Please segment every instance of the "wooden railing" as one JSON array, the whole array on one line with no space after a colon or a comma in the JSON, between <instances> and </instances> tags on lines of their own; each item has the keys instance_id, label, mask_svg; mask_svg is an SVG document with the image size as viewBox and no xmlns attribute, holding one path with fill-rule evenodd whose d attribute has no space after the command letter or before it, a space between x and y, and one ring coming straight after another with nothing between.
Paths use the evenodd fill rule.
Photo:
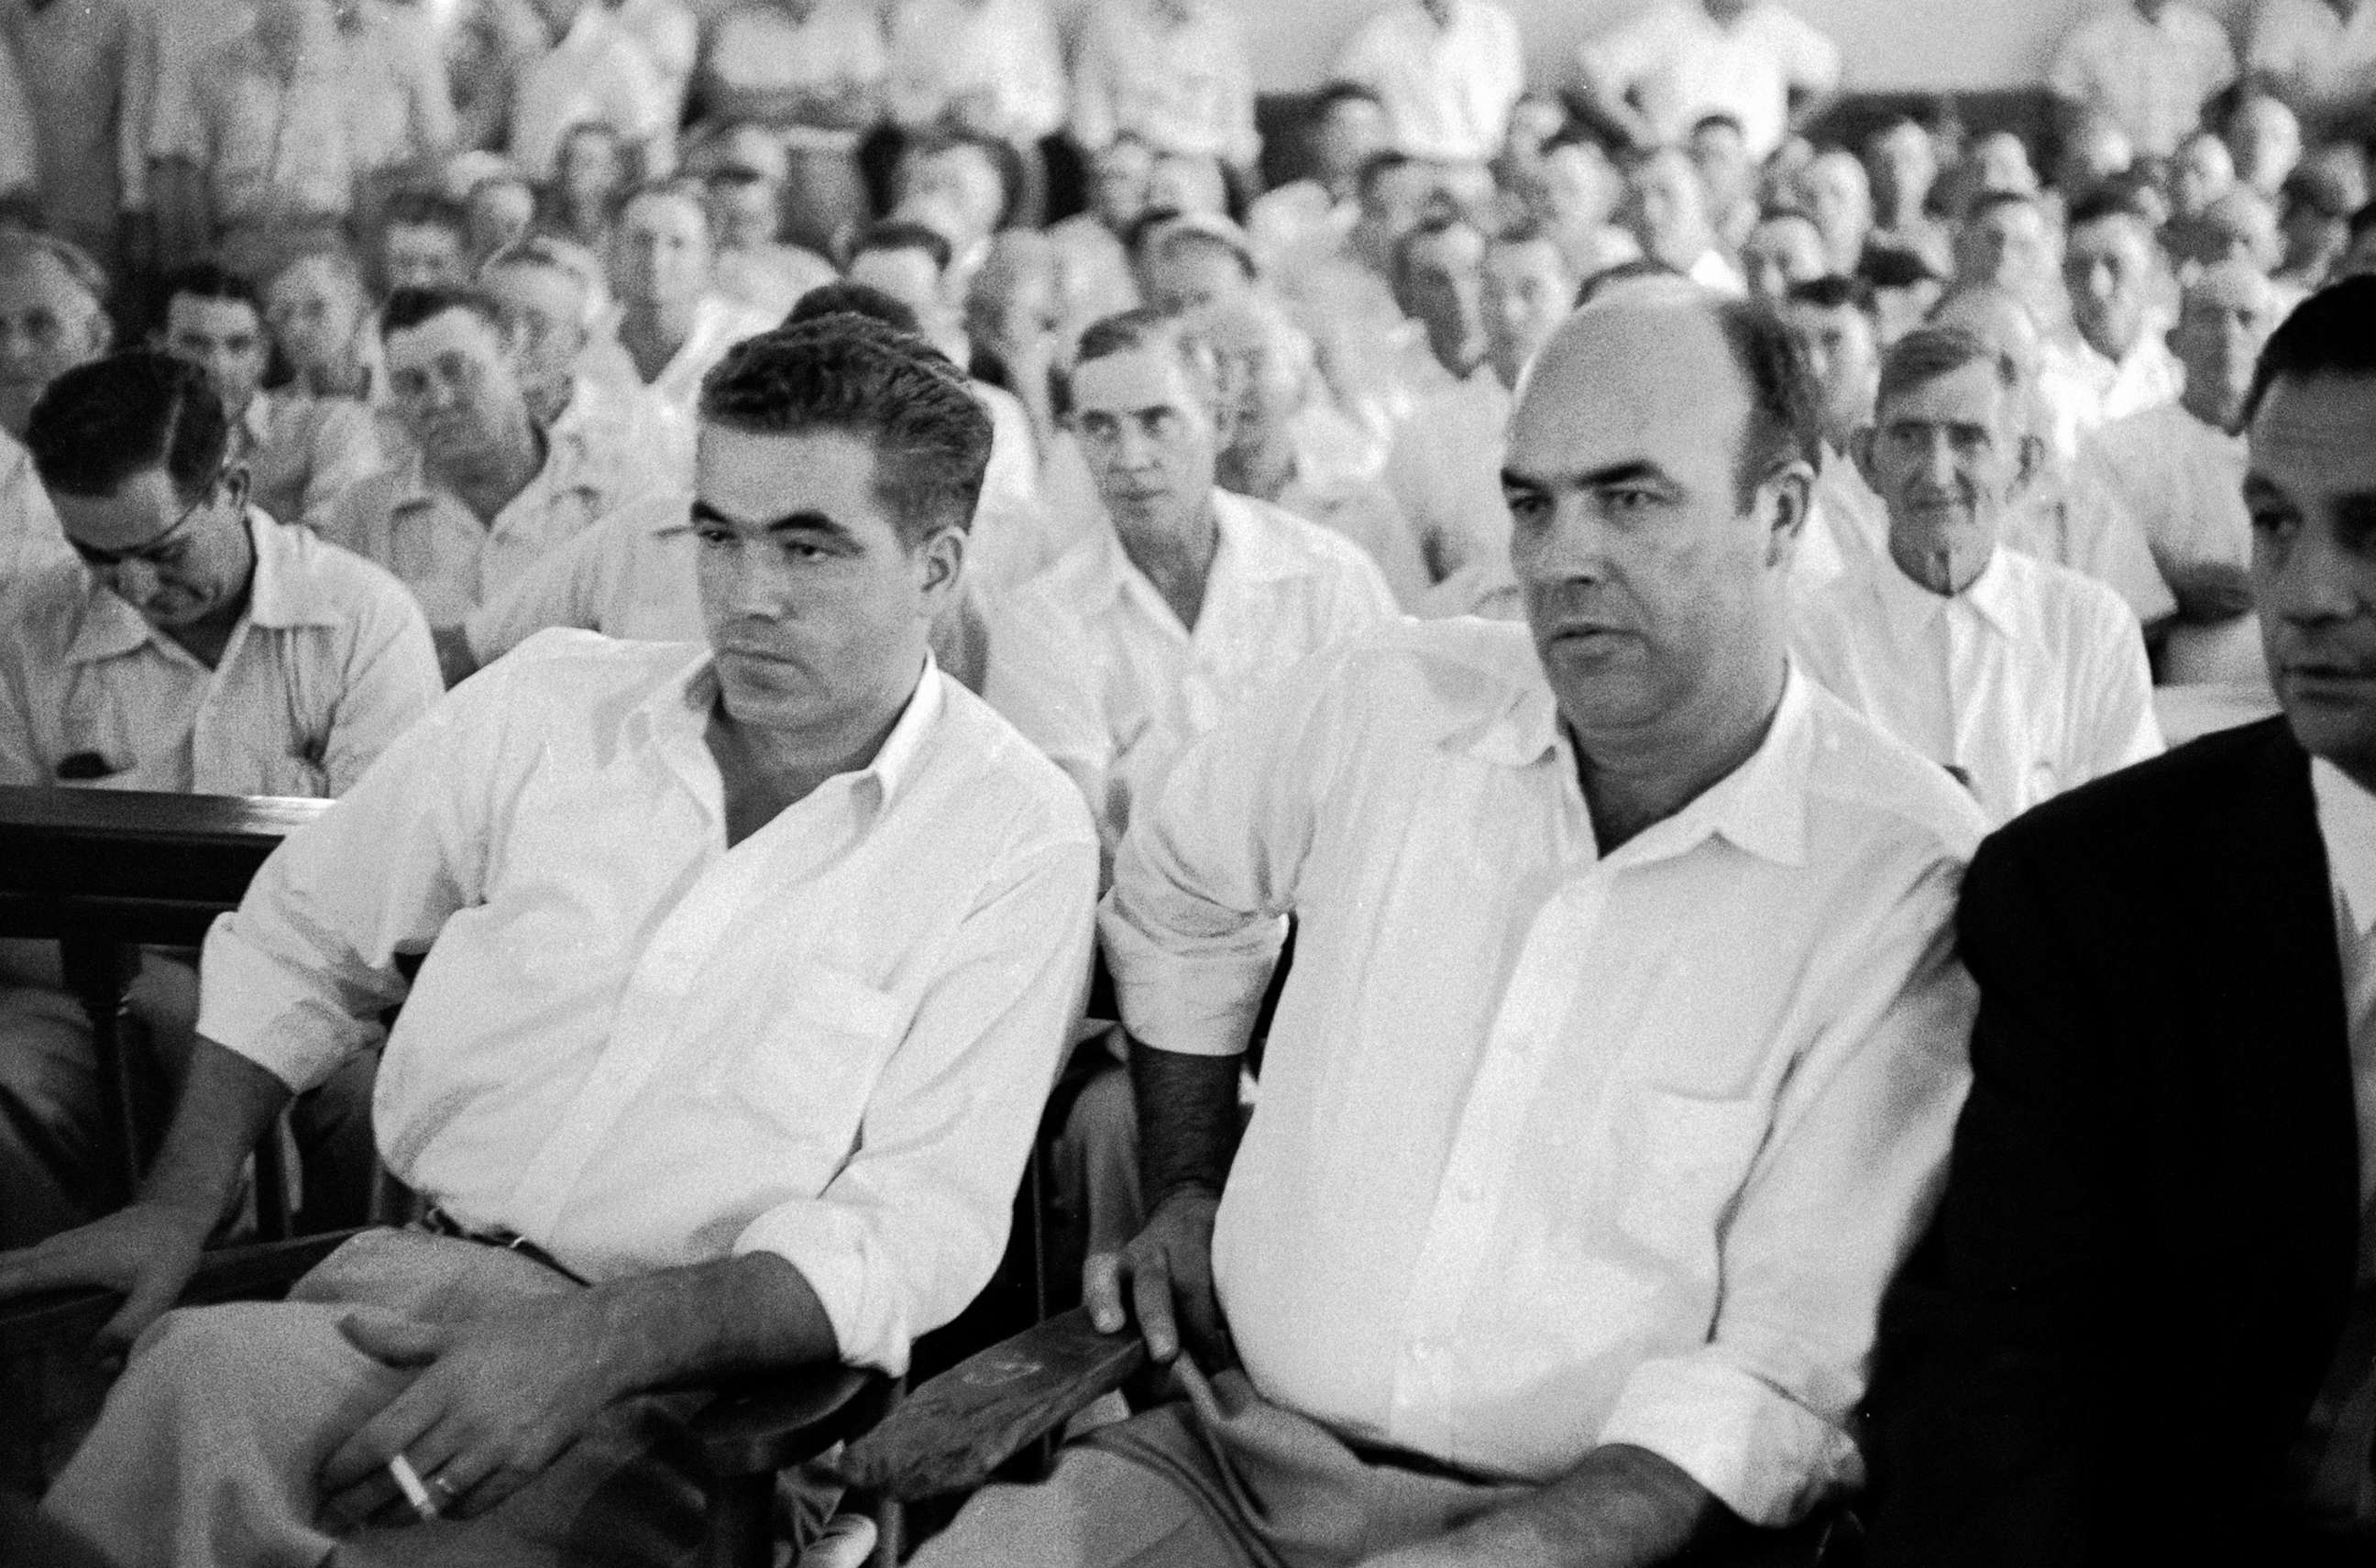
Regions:
<instances>
[{"instance_id":1,"label":"wooden railing","mask_svg":"<svg viewBox=\"0 0 2376 1568\"><path fill-rule=\"evenodd\" d=\"M65 982L91 1019L110 1152L101 1196L111 1205L130 1199L157 1130L145 1124L120 1028L125 990L136 969L137 944L196 945L216 916L237 906L256 869L287 835L328 808L327 801L0 786L0 936L50 938L60 942Z\"/></svg>"}]
</instances>

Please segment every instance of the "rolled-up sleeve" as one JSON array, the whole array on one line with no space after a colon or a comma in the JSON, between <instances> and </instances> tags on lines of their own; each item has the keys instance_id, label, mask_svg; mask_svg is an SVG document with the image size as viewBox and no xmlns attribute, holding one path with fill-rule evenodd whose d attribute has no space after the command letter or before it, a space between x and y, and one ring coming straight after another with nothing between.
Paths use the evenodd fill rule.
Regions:
<instances>
[{"instance_id":1,"label":"rolled-up sleeve","mask_svg":"<svg viewBox=\"0 0 2376 1568\"><path fill-rule=\"evenodd\" d=\"M1063 831L1019 853L1011 875L970 913L870 1096L855 1153L819 1196L786 1202L758 1216L735 1241L734 1253L774 1253L798 1268L826 1310L843 1361L903 1373L914 1337L956 1318L993 1274L1006 1241L1014 1195L1051 1086L1087 992L1099 854L1085 812L1067 801Z\"/></svg>"},{"instance_id":2,"label":"rolled-up sleeve","mask_svg":"<svg viewBox=\"0 0 2376 1568\"><path fill-rule=\"evenodd\" d=\"M1154 801L1136 805L1100 915L1100 933L1130 1032L1158 1049L1184 1054L1233 1055L1243 1051L1284 941L1285 925L1337 741L1328 700L1339 655L1325 650L1186 750Z\"/></svg>"},{"instance_id":3,"label":"rolled-up sleeve","mask_svg":"<svg viewBox=\"0 0 2376 1568\"><path fill-rule=\"evenodd\" d=\"M351 790L318 818L291 834L261 867L237 910L215 921L203 947L199 1032L303 1091L321 1081L353 1052L377 1043L384 1032L378 1016L408 992L396 959L425 952L452 912L480 900L485 879L493 766L500 750L505 691L500 671L450 693L380 755Z\"/></svg>"},{"instance_id":4,"label":"rolled-up sleeve","mask_svg":"<svg viewBox=\"0 0 2376 1568\"><path fill-rule=\"evenodd\" d=\"M1953 947L1952 913L1961 866L1942 861L1913 879L1901 898L1874 905L1876 916L1840 932L1827 1023L1790 1074L1769 1134L1720 1241L1721 1306L1706 1345L1690 1354L1644 1361L1625 1383L1599 1440L1657 1452L1753 1526L1787 1526L1823 1498L1859 1483L1864 1468L1849 1424L1868 1376L1880 1299L1934 1206L1957 1113L1968 1083L1968 1038L1977 995Z\"/></svg>"}]
</instances>

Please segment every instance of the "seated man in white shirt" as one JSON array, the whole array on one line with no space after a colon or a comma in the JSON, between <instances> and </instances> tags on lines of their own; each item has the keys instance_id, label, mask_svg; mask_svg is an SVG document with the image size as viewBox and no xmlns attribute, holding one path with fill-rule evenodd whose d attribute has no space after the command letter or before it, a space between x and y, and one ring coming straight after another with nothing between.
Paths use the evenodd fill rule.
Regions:
<instances>
[{"instance_id":1,"label":"seated man in white shirt","mask_svg":"<svg viewBox=\"0 0 2376 1568\"><path fill-rule=\"evenodd\" d=\"M2155 323L2151 301L2166 268L2152 217L2131 197L2114 190L2080 199L2070 211L2062 265L2072 322L2079 339L2078 362L2099 400L2103 419L2115 420L2177 398L2183 374Z\"/></svg>"},{"instance_id":2,"label":"seated man in white shirt","mask_svg":"<svg viewBox=\"0 0 2376 1568\"><path fill-rule=\"evenodd\" d=\"M36 407L26 440L77 556L20 579L0 597L0 785L315 797L341 794L442 693L426 628L409 594L382 570L251 507L225 412L202 372L169 356L141 351L107 358L59 376ZM0 1246L22 1245L92 1218L105 1152L101 1079L86 1016L63 985L53 944L0 942ZM305 1218L325 1227L362 1223L375 1186L369 1130L370 1060L362 1056L299 1108ZM134 1052L141 1092L169 1098L184 1077L196 1011L196 979L186 956L144 950L126 1005L143 1024L146 1049Z\"/></svg>"},{"instance_id":3,"label":"seated man in white shirt","mask_svg":"<svg viewBox=\"0 0 2376 1568\"><path fill-rule=\"evenodd\" d=\"M2075 25L2059 46L2047 78L2066 125L2087 113L2102 113L2121 128L2140 155L2167 158L2200 122L2205 103L2237 78L2235 52L2220 21L2190 0L2107 0Z\"/></svg>"},{"instance_id":4,"label":"seated man in white shirt","mask_svg":"<svg viewBox=\"0 0 2376 1568\"><path fill-rule=\"evenodd\" d=\"M1038 1111L1087 978L1096 837L1067 784L984 706L938 674L924 642L937 605L956 588L990 432L959 376L914 337L841 319L772 334L736 349L705 386L695 508L707 646L627 644L558 633L446 697L327 814L289 838L208 941L197 1059L156 1170L131 1208L0 1263L0 1295L77 1282L128 1291L109 1338L137 1335L173 1299L246 1151L284 1099L379 1037L382 1011L401 1001L374 1111L383 1158L431 1207L424 1227L366 1232L299 1283L291 1301L176 1313L141 1337L102 1420L45 1499L46 1513L115 1562L194 1561L233 1538L244 1562L318 1562L336 1550L374 1561L374 1528L403 1526L411 1561L677 1562L689 1556L701 1513L679 1425L694 1398L652 1395L742 1371L837 1361L901 1372L913 1337L956 1315L993 1270ZM426 955L409 986L398 958Z\"/></svg>"},{"instance_id":5,"label":"seated man in white shirt","mask_svg":"<svg viewBox=\"0 0 2376 1568\"><path fill-rule=\"evenodd\" d=\"M621 313L616 337L632 365L636 389L645 394L662 437L658 455L671 471L688 471L692 460L695 407L702 378L734 343L775 326L779 319L728 299L714 289L716 244L705 190L695 182L680 180L645 186L630 194L619 208L608 257L609 281Z\"/></svg>"},{"instance_id":6,"label":"seated man in white shirt","mask_svg":"<svg viewBox=\"0 0 2376 1568\"><path fill-rule=\"evenodd\" d=\"M1388 0L1356 31L1331 74L1333 78L1369 89L1384 111L1392 147L1407 156L1450 169L1479 171L1501 151L1511 116L1525 86L1522 42L1511 14L1493 0Z\"/></svg>"},{"instance_id":7,"label":"seated man in white shirt","mask_svg":"<svg viewBox=\"0 0 2376 1568\"><path fill-rule=\"evenodd\" d=\"M296 384L267 393L261 388L271 350L261 297L252 283L211 263L198 263L169 274L161 288L167 304L159 346L205 370L232 422L232 458L249 472L254 503L280 523L317 523L339 493L385 467L379 432L368 407L350 398L317 397Z\"/></svg>"},{"instance_id":8,"label":"seated man in white shirt","mask_svg":"<svg viewBox=\"0 0 2376 1568\"><path fill-rule=\"evenodd\" d=\"M2143 527L2156 562L2178 605L2161 646L2161 679L2171 685L2203 682L2265 683L2268 676L2251 588L2251 529L2242 493L2248 456L2239 424L2260 350L2284 315L2275 286L2251 267L2233 261L2208 269L2187 287L2170 341L2184 373L2181 398L2109 423L2094 434L2085 457L2090 466Z\"/></svg>"},{"instance_id":9,"label":"seated man in white shirt","mask_svg":"<svg viewBox=\"0 0 2376 1568\"><path fill-rule=\"evenodd\" d=\"M404 582L420 601L439 643L441 660L454 679L463 671L460 626L471 610L517 579L529 564L653 482L654 475L636 473L631 455L599 453L585 434L564 434L539 425L530 415L504 347L497 309L489 297L472 291L419 290L397 293L382 311L382 328L393 404L412 443L407 461L348 488L317 520L322 537L380 564Z\"/></svg>"},{"instance_id":10,"label":"seated man in white shirt","mask_svg":"<svg viewBox=\"0 0 2376 1568\"><path fill-rule=\"evenodd\" d=\"M62 373L107 351L113 329L106 309L108 279L96 261L69 243L46 234L0 230L0 587L70 555L52 505L20 443L34 406L46 387Z\"/></svg>"},{"instance_id":11,"label":"seated man in white shirt","mask_svg":"<svg viewBox=\"0 0 2376 1568\"><path fill-rule=\"evenodd\" d=\"M1739 124L1749 159L1761 162L1801 127L1812 123L1831 102L1842 79L1839 49L1815 28L1774 0L1663 0L1609 36L1586 46L1582 53L1585 83L1594 106L1642 149L1676 143L1704 116L1723 113Z\"/></svg>"},{"instance_id":12,"label":"seated man in white shirt","mask_svg":"<svg viewBox=\"0 0 2376 1568\"><path fill-rule=\"evenodd\" d=\"M1220 491L1214 482L1219 443L1218 363L1201 332L1188 320L1138 310L1095 324L1083 337L1071 376L1071 418L1104 507L1104 525L992 612L988 698L1073 778L1099 821L1109 851L1119 843L1135 802L1148 798L1188 742L1280 679L1305 655L1391 617L1394 603L1377 567L1349 540L1270 504Z\"/></svg>"},{"instance_id":13,"label":"seated man in white shirt","mask_svg":"<svg viewBox=\"0 0 2376 1568\"><path fill-rule=\"evenodd\" d=\"M1883 552L1887 513L1859 473L1854 455L1858 434L1871 422L1882 355L1868 291L1851 279L1830 275L1791 287L1779 309L1800 351L1816 405L1821 443L1808 522L1801 532L1794 564L1796 582L1802 589L1837 577L1852 564L1875 559Z\"/></svg>"},{"instance_id":14,"label":"seated man in white shirt","mask_svg":"<svg viewBox=\"0 0 2376 1568\"><path fill-rule=\"evenodd\" d=\"M1639 159L1628 172L1628 223L1646 257L1716 292L1737 295L1746 291L1738 270L1718 248L1707 209L1705 190L1688 154L1680 148L1662 148Z\"/></svg>"},{"instance_id":15,"label":"seated man in white shirt","mask_svg":"<svg viewBox=\"0 0 2376 1568\"><path fill-rule=\"evenodd\" d=\"M658 431L661 422L646 389L626 380L588 374L584 367L604 307L591 255L565 240L538 235L490 259L481 272L480 286L496 306L505 347L529 415L553 437L565 442L582 440L590 449L636 466L654 491L683 492L691 486L690 449L679 453Z\"/></svg>"},{"instance_id":16,"label":"seated man in white shirt","mask_svg":"<svg viewBox=\"0 0 2376 1568\"><path fill-rule=\"evenodd\" d=\"M1479 297L1486 361L1503 386L1515 394L1527 369L1574 309L1581 279L1566 252L1550 231L1523 221L1496 233L1485 247Z\"/></svg>"},{"instance_id":17,"label":"seated man in white shirt","mask_svg":"<svg viewBox=\"0 0 2376 1568\"><path fill-rule=\"evenodd\" d=\"M1933 327L1902 339L1883 362L1873 425L1859 438L1859 464L1889 509L1886 559L1866 562L1802 598L1794 649L1811 675L1959 779L1999 825L2061 791L2161 752L2144 642L2135 618L2110 588L2075 572L2002 546L2002 526L2041 457L2039 441L2026 433L2022 378L2014 362L1973 334Z\"/></svg>"},{"instance_id":18,"label":"seated man in white shirt","mask_svg":"<svg viewBox=\"0 0 2376 1568\"><path fill-rule=\"evenodd\" d=\"M1954 888L1981 819L1947 778L1789 668L1788 563L1810 484L1808 417L1783 329L1757 308L1670 287L1624 289L1577 312L1544 352L1511 426L1505 467L1529 625L1411 622L1326 654L1193 749L1131 826L1101 917L1144 1116L1149 1226L1122 1252L1088 1262L1084 1292L1100 1328L1123 1331L1129 1300L1154 1356L1181 1359L1188 1396L1067 1448L1045 1487L990 1489L915 1560L921 1567L1266 1562L1417 1568L1460 1563L1659 1562L1751 1526L1789 1527L1862 1474L1853 1426L1881 1291L1921 1221L1963 1090L1970 987L1951 955ZM1291 912L1299 924L1251 1123L1234 1155L1241 1054Z\"/></svg>"}]
</instances>

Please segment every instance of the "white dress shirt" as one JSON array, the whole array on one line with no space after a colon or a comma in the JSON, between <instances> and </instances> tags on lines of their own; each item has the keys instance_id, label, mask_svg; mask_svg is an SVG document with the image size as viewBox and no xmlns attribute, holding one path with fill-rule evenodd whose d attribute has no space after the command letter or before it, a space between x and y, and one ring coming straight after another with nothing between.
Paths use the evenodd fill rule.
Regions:
<instances>
[{"instance_id":1,"label":"white dress shirt","mask_svg":"<svg viewBox=\"0 0 2376 1568\"><path fill-rule=\"evenodd\" d=\"M2135 618L2112 590L2074 571L2001 547L1969 587L1954 596L1937 595L1913 581L1887 557L1800 598L1794 647L1805 669L1842 699L1965 781L1992 822L2001 824L2049 797L2162 751L2144 648Z\"/></svg>"},{"instance_id":2,"label":"white dress shirt","mask_svg":"<svg viewBox=\"0 0 2376 1568\"><path fill-rule=\"evenodd\" d=\"M1247 1369L1263 1395L1358 1439L1387 1443L1490 1475L1549 1481L1608 1443L1657 1452L1755 1525L1783 1525L1862 1474L1849 1423L1863 1385L1878 1301L1933 1196L1963 1090L1972 989L1952 955L1952 904L1980 815L1946 778L1797 675L1755 755L1679 813L1604 855L1597 847L1570 744L1524 626L1457 621L1406 624L1322 659L1192 751L1126 839L1100 926L1131 1030L1158 1049L1206 1055L1241 1051L1277 953L1279 915L1297 914L1297 953L1269 1038L1259 1101L1223 1194L1213 1253L1220 1297Z\"/></svg>"},{"instance_id":3,"label":"white dress shirt","mask_svg":"<svg viewBox=\"0 0 2376 1568\"><path fill-rule=\"evenodd\" d=\"M1395 0L1357 32L1333 73L1335 78L1367 87L1384 106L1395 148L1413 158L1458 162L1488 161L1499 153L1525 79L1520 35L1510 13L1490 0L1455 0L1451 24L1440 28L1415 0Z\"/></svg>"},{"instance_id":4,"label":"white dress shirt","mask_svg":"<svg viewBox=\"0 0 2376 1568\"><path fill-rule=\"evenodd\" d=\"M2222 24L2187 0L2172 0L2155 21L2147 21L2130 0L2106 0L2095 13L2081 21L2062 42L2049 68L2048 84L2058 97L2094 107L2108 115L2126 134L2139 155L2158 157L2171 154L2184 136L2200 125L2204 101L2234 81L2238 73L2233 48Z\"/></svg>"},{"instance_id":5,"label":"white dress shirt","mask_svg":"<svg viewBox=\"0 0 2376 1568\"><path fill-rule=\"evenodd\" d=\"M603 4L584 5L561 41L519 71L510 119L509 154L532 181L542 183L553 177L562 142L574 125L593 121L610 125L628 146L645 148L652 173L666 173L673 161L673 91L641 41Z\"/></svg>"},{"instance_id":6,"label":"white dress shirt","mask_svg":"<svg viewBox=\"0 0 2376 1568\"><path fill-rule=\"evenodd\" d=\"M52 504L32 466L29 452L6 431L0 431L0 588L47 565L73 559Z\"/></svg>"},{"instance_id":7,"label":"white dress shirt","mask_svg":"<svg viewBox=\"0 0 2376 1568\"><path fill-rule=\"evenodd\" d=\"M2328 0L2258 0L2245 51L2247 69L2267 78L2296 109L2316 118L2351 112L2365 106L2376 77L2376 8L2363 4L2346 20Z\"/></svg>"},{"instance_id":8,"label":"white dress shirt","mask_svg":"<svg viewBox=\"0 0 2376 1568\"><path fill-rule=\"evenodd\" d=\"M2376 1200L2376 796L2327 759L2315 757L2310 762L2315 805L2332 882L2358 1124L2362 1206Z\"/></svg>"},{"instance_id":9,"label":"white dress shirt","mask_svg":"<svg viewBox=\"0 0 2376 1568\"><path fill-rule=\"evenodd\" d=\"M607 458L600 459L582 441L550 433L545 462L527 486L491 520L484 521L457 497L433 483L417 451L403 466L377 473L347 490L321 517L317 526L322 537L380 564L410 588L434 627L459 625L472 610L517 580L530 563L639 493L627 487Z\"/></svg>"},{"instance_id":10,"label":"white dress shirt","mask_svg":"<svg viewBox=\"0 0 2376 1568\"><path fill-rule=\"evenodd\" d=\"M761 1251L787 1258L816 1291L848 1361L900 1372L912 1337L956 1315L994 1269L1037 1116L1086 986L1096 869L1095 837L1071 789L992 712L931 668L871 765L832 778L730 849L720 774L702 739L716 689L707 650L552 632L455 690L330 812L289 838L206 942L200 1030L300 1088L380 1037L379 1010L404 1001L379 1069L374 1122L388 1170L469 1227L516 1230L594 1281ZM427 951L409 994L395 958Z\"/></svg>"},{"instance_id":11,"label":"white dress shirt","mask_svg":"<svg viewBox=\"0 0 2376 1568\"><path fill-rule=\"evenodd\" d=\"M2076 346L2072 358L2097 401L2100 421L2106 422L2120 420L2154 407L2176 401L2184 388L2184 370L2168 348L2156 323L2151 320L2126 355L2116 362L2084 342Z\"/></svg>"},{"instance_id":12,"label":"white dress shirt","mask_svg":"<svg viewBox=\"0 0 2376 1568\"><path fill-rule=\"evenodd\" d=\"M1712 113L1729 113L1740 124L1747 152L1761 160L1778 148L1788 131L1791 90L1820 96L1838 87L1842 72L1840 51L1820 30L1773 0L1759 0L1729 25L1715 21L1699 0L1665 0L1582 52L1586 67L1620 91L1636 91L1645 113L1665 141L1681 142L1699 120Z\"/></svg>"},{"instance_id":13,"label":"white dress shirt","mask_svg":"<svg viewBox=\"0 0 2376 1568\"><path fill-rule=\"evenodd\" d=\"M661 371L649 383L636 382L654 442L648 455L659 474L690 476L695 459L698 400L702 381L735 344L779 326L781 319L717 292L700 300L686 339Z\"/></svg>"},{"instance_id":14,"label":"white dress shirt","mask_svg":"<svg viewBox=\"0 0 2376 1568\"><path fill-rule=\"evenodd\" d=\"M298 529L251 511L248 526L256 553L247 608L211 670L71 560L17 583L0 600L0 784L75 784L172 792L321 797L341 793L444 693L428 631L409 593L384 571Z\"/></svg>"},{"instance_id":15,"label":"white dress shirt","mask_svg":"<svg viewBox=\"0 0 2376 1568\"><path fill-rule=\"evenodd\" d=\"M891 0L887 85L891 119L904 130L930 131L968 100L977 101L972 128L1015 141L1036 141L1062 128L1067 112L1067 86L1058 36L1042 0Z\"/></svg>"},{"instance_id":16,"label":"white dress shirt","mask_svg":"<svg viewBox=\"0 0 2376 1568\"><path fill-rule=\"evenodd\" d=\"M2207 425L2175 401L2155 406L2102 427L2089 444L2088 461L2144 531L2158 571L2172 585L2204 566L2248 570L2251 552L2251 525L2241 496L2249 457L2245 437ZM2179 621L2168 627L2163 648L2163 678L2170 683L2268 681L2258 616L2250 612L2216 624Z\"/></svg>"},{"instance_id":17,"label":"white dress shirt","mask_svg":"<svg viewBox=\"0 0 2376 1568\"><path fill-rule=\"evenodd\" d=\"M1177 22L1150 0L1100 0L1087 18L1075 59L1071 128L1074 140L1086 149L1100 149L1121 135L1135 135L1159 151L1251 167L1261 148L1254 120L1254 90L1243 21L1231 6L1218 0L1202 0Z\"/></svg>"},{"instance_id":18,"label":"white dress shirt","mask_svg":"<svg viewBox=\"0 0 2376 1568\"><path fill-rule=\"evenodd\" d=\"M1285 676L1307 655L1394 616L1394 601L1378 570L1355 544L1269 504L1215 491L1218 540L1194 628L1186 628L1104 526L992 611L987 697L1072 778L1092 808L1110 848L1126 828L1133 802L1157 787L1182 747Z\"/></svg>"},{"instance_id":19,"label":"white dress shirt","mask_svg":"<svg viewBox=\"0 0 2376 1568\"><path fill-rule=\"evenodd\" d=\"M760 122L801 146L854 151L862 134L855 128L808 124L785 118L802 101L831 101L848 87L879 90L888 69L887 48L880 9L867 0L819 0L804 18L795 18L788 9L771 0L735 5L715 17L702 54L701 70L713 94L734 105L770 105Z\"/></svg>"}]
</instances>

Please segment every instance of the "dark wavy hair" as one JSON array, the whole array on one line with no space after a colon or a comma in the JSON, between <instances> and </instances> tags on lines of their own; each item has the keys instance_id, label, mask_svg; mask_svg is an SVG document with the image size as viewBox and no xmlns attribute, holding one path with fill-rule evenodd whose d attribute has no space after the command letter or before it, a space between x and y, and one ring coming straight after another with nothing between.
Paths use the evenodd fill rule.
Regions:
<instances>
[{"instance_id":1,"label":"dark wavy hair","mask_svg":"<svg viewBox=\"0 0 2376 1568\"><path fill-rule=\"evenodd\" d=\"M2274 383L2281 378L2303 378L2322 375L2376 376L2376 276L2360 275L2332 283L2296 306L2262 348L2241 417L2248 422L2255 416Z\"/></svg>"},{"instance_id":2,"label":"dark wavy hair","mask_svg":"<svg viewBox=\"0 0 2376 1568\"><path fill-rule=\"evenodd\" d=\"M229 421L203 370L172 356L145 349L116 353L66 371L49 386L32 409L24 442L44 488L57 493L84 497L113 496L132 475L160 465L182 497L195 499L218 476L227 457L230 437Z\"/></svg>"},{"instance_id":3,"label":"dark wavy hair","mask_svg":"<svg viewBox=\"0 0 2376 1568\"><path fill-rule=\"evenodd\" d=\"M702 422L752 434L780 435L835 430L868 441L875 455L875 485L902 542L911 549L943 528L969 529L990 455L991 420L962 372L921 338L863 315L846 311L779 327L737 344L704 380L697 413Z\"/></svg>"}]
</instances>

